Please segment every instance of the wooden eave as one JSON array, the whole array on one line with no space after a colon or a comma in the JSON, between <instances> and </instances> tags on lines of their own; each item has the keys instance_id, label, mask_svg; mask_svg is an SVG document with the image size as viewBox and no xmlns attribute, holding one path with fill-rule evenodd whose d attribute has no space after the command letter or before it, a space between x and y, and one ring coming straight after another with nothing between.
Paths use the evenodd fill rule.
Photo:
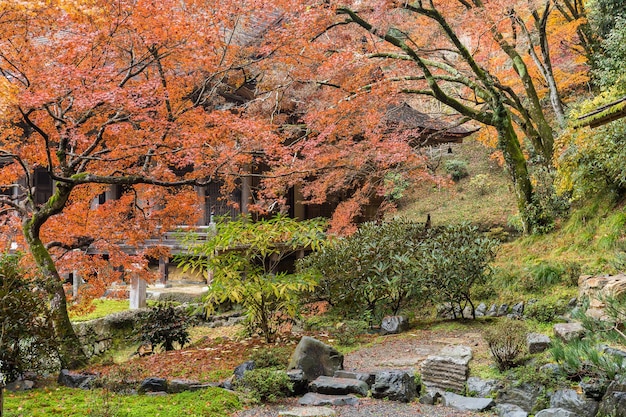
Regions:
<instances>
[{"instance_id":1,"label":"wooden eave","mask_svg":"<svg viewBox=\"0 0 626 417\"><path fill-rule=\"evenodd\" d=\"M407 133L416 146L428 146L449 143L462 143L464 138L478 131L480 127L466 127L461 123L448 123L416 110L407 103L402 103L396 106L392 106L387 109L386 118L387 132L400 131Z\"/></svg>"},{"instance_id":2,"label":"wooden eave","mask_svg":"<svg viewBox=\"0 0 626 417\"><path fill-rule=\"evenodd\" d=\"M626 96L598 108L593 111L577 118L574 127L579 128L587 126L595 128L616 120L626 117Z\"/></svg>"}]
</instances>

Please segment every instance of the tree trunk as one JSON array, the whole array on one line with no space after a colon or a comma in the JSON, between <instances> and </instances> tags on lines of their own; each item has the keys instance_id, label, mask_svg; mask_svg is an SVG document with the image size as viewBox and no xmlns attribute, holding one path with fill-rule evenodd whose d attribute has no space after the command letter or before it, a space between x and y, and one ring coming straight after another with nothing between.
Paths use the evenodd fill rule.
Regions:
<instances>
[{"instance_id":1,"label":"tree trunk","mask_svg":"<svg viewBox=\"0 0 626 417\"><path fill-rule=\"evenodd\" d=\"M74 369L86 364L87 358L80 342L70 322L67 310L66 297L61 278L49 253L39 237L38 231L31 221L25 221L23 227L23 232L30 250L45 280L45 288L49 297L49 303L51 316L55 332L59 345L59 356L62 368Z\"/></svg>"},{"instance_id":2,"label":"tree trunk","mask_svg":"<svg viewBox=\"0 0 626 417\"><path fill-rule=\"evenodd\" d=\"M503 153L507 169L512 180L518 208L522 224L524 234L532 233L532 221L530 223L528 207L532 203L533 191L528 172L526 160L521 150L519 140L512 124L510 116L502 103L494 109L495 126L498 132L498 147Z\"/></svg>"}]
</instances>

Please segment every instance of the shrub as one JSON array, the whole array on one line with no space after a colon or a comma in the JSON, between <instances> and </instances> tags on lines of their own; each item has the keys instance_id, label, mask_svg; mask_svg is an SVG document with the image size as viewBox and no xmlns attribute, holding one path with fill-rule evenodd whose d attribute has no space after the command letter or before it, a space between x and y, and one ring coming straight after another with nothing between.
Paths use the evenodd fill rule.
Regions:
<instances>
[{"instance_id":1,"label":"shrub","mask_svg":"<svg viewBox=\"0 0 626 417\"><path fill-rule=\"evenodd\" d=\"M499 370L504 371L517 365L517 360L524 351L526 347L526 341L527 329L525 324L522 321L505 319L499 322L485 332L484 337L493 355Z\"/></svg>"},{"instance_id":2,"label":"shrub","mask_svg":"<svg viewBox=\"0 0 626 417\"><path fill-rule=\"evenodd\" d=\"M484 174L478 174L470 179L469 187L477 193L480 197L486 195L489 190L489 179L488 175Z\"/></svg>"},{"instance_id":3,"label":"shrub","mask_svg":"<svg viewBox=\"0 0 626 417\"><path fill-rule=\"evenodd\" d=\"M298 263L298 270L315 277L318 281L313 295L316 299L326 301L334 308L344 311L348 317L361 317L365 315L371 320L377 320L386 314L395 314L412 299L420 299L423 292L423 286L414 271L417 266L418 246L419 242L426 237L426 229L423 224L401 220L394 220L389 222L379 223L370 222L362 224L356 233L348 237L336 239L321 250L306 257Z\"/></svg>"},{"instance_id":4,"label":"shrub","mask_svg":"<svg viewBox=\"0 0 626 417\"><path fill-rule=\"evenodd\" d=\"M614 355L598 349L597 342L593 338L584 340L574 340L566 344L559 341L554 341L550 350L552 357L561 367L570 379L578 380L587 377L599 379L613 380L615 376L624 372L625 368L623 364L624 358L619 355Z\"/></svg>"},{"instance_id":5,"label":"shrub","mask_svg":"<svg viewBox=\"0 0 626 417\"><path fill-rule=\"evenodd\" d=\"M194 257L179 259L180 263L184 270L194 270L213 271L213 276L205 302L206 312L210 314L226 302L243 305L248 333L258 331L268 343L273 341L281 326L297 317L303 293L312 290L316 281L310 276L302 274L291 274L277 270L281 261L303 249L319 250L324 242L325 236L326 221L322 219L299 221L283 215L278 215L273 218L254 222L249 218L244 217L237 220L219 219L216 227L217 233L203 245L195 246L192 250Z\"/></svg>"},{"instance_id":6,"label":"shrub","mask_svg":"<svg viewBox=\"0 0 626 417\"><path fill-rule=\"evenodd\" d=\"M486 283L491 271L488 265L495 257L498 241L484 237L478 228L467 223L430 229L426 238L421 241L415 255L417 260L417 267L413 271L428 288L430 298L436 301L451 304L454 316L457 309L462 312L467 305L471 306L472 316L475 316L472 290L478 285Z\"/></svg>"},{"instance_id":7,"label":"shrub","mask_svg":"<svg viewBox=\"0 0 626 417\"><path fill-rule=\"evenodd\" d=\"M369 327L367 322L362 320L346 320L336 324L329 332L331 338L333 338L340 346L352 346L357 342L358 336L366 332Z\"/></svg>"},{"instance_id":8,"label":"shrub","mask_svg":"<svg viewBox=\"0 0 626 417\"><path fill-rule=\"evenodd\" d=\"M25 271L20 265L20 255L1 254L0 259L0 383L6 381L10 382L16 379L25 371L48 371L54 369L57 365L56 343L47 305L47 299L36 279L25 278Z\"/></svg>"},{"instance_id":9,"label":"shrub","mask_svg":"<svg viewBox=\"0 0 626 417\"><path fill-rule=\"evenodd\" d=\"M444 165L444 169L451 177L455 182L459 180L468 176L469 175L467 167L468 167L467 162L459 160L447 160Z\"/></svg>"},{"instance_id":10,"label":"shrub","mask_svg":"<svg viewBox=\"0 0 626 417\"><path fill-rule=\"evenodd\" d=\"M524 315L528 318L535 320L542 323L550 323L554 321L556 317L564 314L568 308L567 302L564 300L544 300L542 299L534 303L527 304L524 310Z\"/></svg>"},{"instance_id":11,"label":"shrub","mask_svg":"<svg viewBox=\"0 0 626 417\"><path fill-rule=\"evenodd\" d=\"M249 359L255 362L255 368L285 369L288 364L291 352L290 347L265 347L254 351Z\"/></svg>"},{"instance_id":12,"label":"shrub","mask_svg":"<svg viewBox=\"0 0 626 417\"><path fill-rule=\"evenodd\" d=\"M160 346L166 351L174 350L174 343L178 343L181 348L190 341L188 328L193 324L194 320L186 314L183 309L176 308L170 304L165 304L159 303L145 313L140 328L136 330L141 334L142 341L149 343L154 346Z\"/></svg>"},{"instance_id":13,"label":"shrub","mask_svg":"<svg viewBox=\"0 0 626 417\"><path fill-rule=\"evenodd\" d=\"M245 392L253 400L257 402L275 402L289 394L293 389L293 384L286 373L281 371L265 368L255 368L244 373L243 378L235 383L235 388L239 391Z\"/></svg>"}]
</instances>

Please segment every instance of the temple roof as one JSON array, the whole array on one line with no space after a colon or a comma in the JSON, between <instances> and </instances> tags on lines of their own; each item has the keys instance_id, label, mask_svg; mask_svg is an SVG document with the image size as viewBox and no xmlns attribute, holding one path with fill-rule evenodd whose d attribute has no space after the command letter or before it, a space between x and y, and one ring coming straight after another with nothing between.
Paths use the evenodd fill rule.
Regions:
<instances>
[{"instance_id":1,"label":"temple roof","mask_svg":"<svg viewBox=\"0 0 626 417\"><path fill-rule=\"evenodd\" d=\"M409 134L415 146L426 146L447 143L461 143L464 138L478 131L481 128L472 126L468 127L463 126L465 121L457 121L447 122L440 118L436 118L415 109L405 102L398 105L389 107L386 114L386 122L388 126L388 131L399 130Z\"/></svg>"}]
</instances>

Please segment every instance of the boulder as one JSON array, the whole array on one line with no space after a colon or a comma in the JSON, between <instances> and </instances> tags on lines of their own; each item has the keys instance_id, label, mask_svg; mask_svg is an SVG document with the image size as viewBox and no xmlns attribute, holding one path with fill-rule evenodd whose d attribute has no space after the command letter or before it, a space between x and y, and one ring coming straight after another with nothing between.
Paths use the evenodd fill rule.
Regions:
<instances>
[{"instance_id":1,"label":"boulder","mask_svg":"<svg viewBox=\"0 0 626 417\"><path fill-rule=\"evenodd\" d=\"M542 410L535 414L535 417L578 417L576 414L568 410L560 408L548 408L550 409L546 409Z\"/></svg>"},{"instance_id":2,"label":"boulder","mask_svg":"<svg viewBox=\"0 0 626 417\"><path fill-rule=\"evenodd\" d=\"M156 392L168 392L168 385L167 380L163 378L153 377L149 377L142 381L138 390L139 393Z\"/></svg>"},{"instance_id":3,"label":"boulder","mask_svg":"<svg viewBox=\"0 0 626 417\"><path fill-rule=\"evenodd\" d=\"M491 317L497 316L498 308L496 304L492 304L488 311L486 312L486 316Z\"/></svg>"},{"instance_id":4,"label":"boulder","mask_svg":"<svg viewBox=\"0 0 626 417\"><path fill-rule=\"evenodd\" d=\"M57 380L58 384L64 386L72 388L90 389L92 383L97 377L97 375L88 373L72 373L66 369L62 369Z\"/></svg>"},{"instance_id":5,"label":"boulder","mask_svg":"<svg viewBox=\"0 0 626 417\"><path fill-rule=\"evenodd\" d=\"M608 317L605 311L605 304L601 299L607 297L617 297L626 292L626 273L613 276L594 276L586 275L580 276L578 282L580 299L589 298L589 307L586 313L589 316L598 319L607 319Z\"/></svg>"},{"instance_id":6,"label":"boulder","mask_svg":"<svg viewBox=\"0 0 626 417\"><path fill-rule=\"evenodd\" d=\"M609 385L609 381L605 379L594 379L596 380L583 381L579 382L579 386L587 398L594 399L592 400L600 401L603 397L607 391Z\"/></svg>"},{"instance_id":7,"label":"boulder","mask_svg":"<svg viewBox=\"0 0 626 417\"><path fill-rule=\"evenodd\" d=\"M508 312L509 308L508 304L501 304L496 313L496 316L500 317L505 316Z\"/></svg>"},{"instance_id":8,"label":"boulder","mask_svg":"<svg viewBox=\"0 0 626 417\"><path fill-rule=\"evenodd\" d=\"M469 361L472 357L446 356L429 356L421 365L421 372L422 382L427 389L432 390L450 391L458 393L462 393L465 389L465 385L469 372Z\"/></svg>"},{"instance_id":9,"label":"boulder","mask_svg":"<svg viewBox=\"0 0 626 417\"><path fill-rule=\"evenodd\" d=\"M167 393L178 393L188 391L195 391L213 386L216 386L216 384L205 383L201 383L198 381L183 379L172 379L167 385Z\"/></svg>"},{"instance_id":10,"label":"boulder","mask_svg":"<svg viewBox=\"0 0 626 417\"><path fill-rule=\"evenodd\" d=\"M328 395L317 393L313 393L311 392L306 394L298 400L298 405L309 406L331 406L352 405L356 405L359 403L359 399L353 395Z\"/></svg>"},{"instance_id":11,"label":"boulder","mask_svg":"<svg viewBox=\"0 0 626 417\"><path fill-rule=\"evenodd\" d=\"M312 337L304 336L300 341L292 355L288 366L288 370L295 369L301 369L304 373L305 378L309 381L313 381L320 376L333 376L334 372L343 368L343 355L333 348Z\"/></svg>"},{"instance_id":12,"label":"boulder","mask_svg":"<svg viewBox=\"0 0 626 417\"><path fill-rule=\"evenodd\" d=\"M403 316L387 316L383 318L381 325L380 332L381 335L396 334L404 332L409 329L409 322L407 318Z\"/></svg>"},{"instance_id":13,"label":"boulder","mask_svg":"<svg viewBox=\"0 0 626 417\"><path fill-rule=\"evenodd\" d=\"M493 393L497 391L498 387L498 382L495 380L484 380L480 378L476 377L469 377L466 384L468 393L472 393L472 396L481 397L490 397Z\"/></svg>"},{"instance_id":14,"label":"boulder","mask_svg":"<svg viewBox=\"0 0 626 417\"><path fill-rule=\"evenodd\" d=\"M539 333L529 333L527 336L527 345L529 353L533 354L542 352L548 349L550 345L551 341L550 337Z\"/></svg>"},{"instance_id":15,"label":"boulder","mask_svg":"<svg viewBox=\"0 0 626 417\"><path fill-rule=\"evenodd\" d=\"M287 376L289 377L290 381L293 385L292 390L294 395L301 395L307 392L308 388L308 380L306 379L303 371L299 369L294 369L292 370L286 371Z\"/></svg>"},{"instance_id":16,"label":"boulder","mask_svg":"<svg viewBox=\"0 0 626 417\"><path fill-rule=\"evenodd\" d=\"M598 408L598 403L595 401L580 397L576 391L571 389L556 390L551 396L550 403L550 408L559 408L571 411L574 414L579 417L593 417L596 415Z\"/></svg>"},{"instance_id":17,"label":"boulder","mask_svg":"<svg viewBox=\"0 0 626 417\"><path fill-rule=\"evenodd\" d=\"M354 379L342 378L337 378L326 376L320 376L309 384L309 390L317 393L333 395L338 395L357 394L363 396L367 395L369 388L365 382Z\"/></svg>"},{"instance_id":18,"label":"boulder","mask_svg":"<svg viewBox=\"0 0 626 417\"><path fill-rule=\"evenodd\" d=\"M495 406L494 400L490 398L485 398L467 397L449 392L442 392L442 404L445 406L454 408L463 411L470 411L481 412L489 410Z\"/></svg>"},{"instance_id":19,"label":"boulder","mask_svg":"<svg viewBox=\"0 0 626 417\"><path fill-rule=\"evenodd\" d=\"M485 303L481 303L476 307L475 312L477 317L486 315L487 311L487 307Z\"/></svg>"},{"instance_id":20,"label":"boulder","mask_svg":"<svg viewBox=\"0 0 626 417\"><path fill-rule=\"evenodd\" d=\"M512 306L512 314L516 317L521 317L523 316L524 308L524 302L520 302Z\"/></svg>"},{"instance_id":21,"label":"boulder","mask_svg":"<svg viewBox=\"0 0 626 417\"><path fill-rule=\"evenodd\" d=\"M281 411L277 412L279 417L329 417L336 416L336 412L332 409L327 407L314 407L299 407Z\"/></svg>"},{"instance_id":22,"label":"boulder","mask_svg":"<svg viewBox=\"0 0 626 417\"><path fill-rule=\"evenodd\" d=\"M600 404L599 408L598 415L614 417L626 417L626 381L622 380L614 380L609 386Z\"/></svg>"},{"instance_id":23,"label":"boulder","mask_svg":"<svg viewBox=\"0 0 626 417\"><path fill-rule=\"evenodd\" d=\"M414 376L404 371L381 371L376 374L374 385L372 387L372 398L386 398L393 401L405 402L409 402L413 400L419 391L419 387L416 385Z\"/></svg>"},{"instance_id":24,"label":"boulder","mask_svg":"<svg viewBox=\"0 0 626 417\"><path fill-rule=\"evenodd\" d=\"M585 331L581 323L575 322L570 323L558 323L554 325L553 329L555 336L564 341L564 342L568 342L572 340L579 339L583 337Z\"/></svg>"},{"instance_id":25,"label":"boulder","mask_svg":"<svg viewBox=\"0 0 626 417\"><path fill-rule=\"evenodd\" d=\"M33 389L35 384L33 381L29 380L22 380L20 379L6 384L5 389L10 392L16 392L25 391Z\"/></svg>"},{"instance_id":26,"label":"boulder","mask_svg":"<svg viewBox=\"0 0 626 417\"><path fill-rule=\"evenodd\" d=\"M236 380L240 380L243 379L245 372L255 369L256 366L254 361L247 361L237 366L234 370L234 376Z\"/></svg>"},{"instance_id":27,"label":"boulder","mask_svg":"<svg viewBox=\"0 0 626 417\"><path fill-rule=\"evenodd\" d=\"M516 405L528 413L530 413L536 405L540 397L543 393L544 387L540 386L536 386L529 384L523 384L516 387L510 387L500 390L496 399L497 404L503 404L503 403Z\"/></svg>"},{"instance_id":28,"label":"boulder","mask_svg":"<svg viewBox=\"0 0 626 417\"><path fill-rule=\"evenodd\" d=\"M499 417L527 417L529 414L518 406L513 404L509 404L503 403L505 404L498 404L495 408L496 412Z\"/></svg>"},{"instance_id":29,"label":"boulder","mask_svg":"<svg viewBox=\"0 0 626 417\"><path fill-rule=\"evenodd\" d=\"M353 372L342 370L338 370L332 375L336 378L343 378L356 379L365 382L370 388L374 384L376 373L358 372Z\"/></svg>"}]
</instances>

